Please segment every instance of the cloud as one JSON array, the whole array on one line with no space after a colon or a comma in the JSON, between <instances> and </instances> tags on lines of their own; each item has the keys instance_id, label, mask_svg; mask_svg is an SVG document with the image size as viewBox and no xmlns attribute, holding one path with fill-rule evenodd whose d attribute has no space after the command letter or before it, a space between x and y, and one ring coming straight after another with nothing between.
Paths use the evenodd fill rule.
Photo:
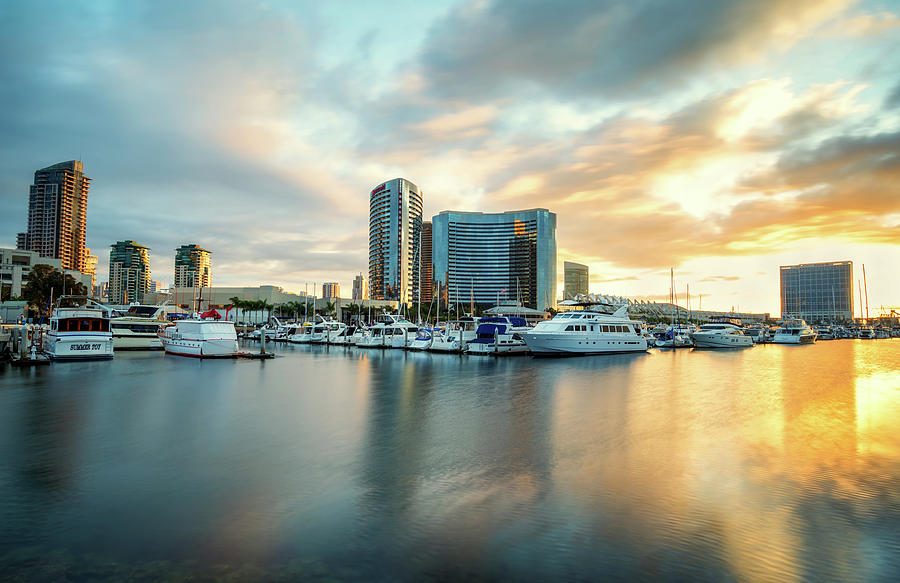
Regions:
<instances>
[{"instance_id":1,"label":"cloud","mask_svg":"<svg viewBox=\"0 0 900 583\"><path fill-rule=\"evenodd\" d=\"M900 27L900 18L894 13L887 11L882 11L877 13L860 13L836 21L825 27L821 32L822 36L829 37L866 37L879 35Z\"/></svg>"},{"instance_id":2,"label":"cloud","mask_svg":"<svg viewBox=\"0 0 900 583\"><path fill-rule=\"evenodd\" d=\"M784 51L821 23L843 12L850 2L843 0L762 0L755 2L711 0L686 4L643 1L625 3L591 0L572 0L564 3L520 2L509 0L482 0L463 3L431 27L428 43L422 51L421 64L432 91L439 95L491 97L536 87L563 96L612 96L654 91L685 84L692 74L705 70L742 64L762 58L771 51Z\"/></svg>"},{"instance_id":3,"label":"cloud","mask_svg":"<svg viewBox=\"0 0 900 583\"><path fill-rule=\"evenodd\" d=\"M590 281L593 283L608 283L628 281L636 281L640 279L635 276L628 276L613 278L604 278L603 276L595 275L590 275Z\"/></svg>"},{"instance_id":4,"label":"cloud","mask_svg":"<svg viewBox=\"0 0 900 583\"><path fill-rule=\"evenodd\" d=\"M702 283L714 282L718 282L737 281L741 279L739 276L710 276L699 280Z\"/></svg>"}]
</instances>

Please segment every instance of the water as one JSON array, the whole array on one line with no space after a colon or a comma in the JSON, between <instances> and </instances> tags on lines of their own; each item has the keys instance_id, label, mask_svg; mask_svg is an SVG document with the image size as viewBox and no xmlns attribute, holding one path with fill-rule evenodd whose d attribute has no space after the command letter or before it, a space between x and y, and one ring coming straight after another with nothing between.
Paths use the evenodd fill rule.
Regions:
<instances>
[{"instance_id":1,"label":"water","mask_svg":"<svg viewBox=\"0 0 900 583\"><path fill-rule=\"evenodd\" d=\"M0 369L0 579L28 581L295 581L417 581L440 580L579 581L599 580L886 581L900 577L900 340L842 340L807 346L762 346L735 352L687 350L555 360L499 359L299 346L279 347L282 357L271 361L201 361L152 353L118 353L112 362L58 364L33 370Z\"/></svg>"}]
</instances>

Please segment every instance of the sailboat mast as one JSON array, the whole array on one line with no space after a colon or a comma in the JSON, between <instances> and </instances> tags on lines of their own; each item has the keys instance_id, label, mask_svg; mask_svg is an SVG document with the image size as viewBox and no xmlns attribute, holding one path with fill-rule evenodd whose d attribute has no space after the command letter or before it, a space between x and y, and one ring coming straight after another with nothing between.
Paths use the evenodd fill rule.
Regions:
<instances>
[{"instance_id":1,"label":"sailboat mast","mask_svg":"<svg viewBox=\"0 0 900 583\"><path fill-rule=\"evenodd\" d=\"M858 278L858 285L860 304L860 318L862 318L863 305L862 294L862 290L860 281Z\"/></svg>"}]
</instances>

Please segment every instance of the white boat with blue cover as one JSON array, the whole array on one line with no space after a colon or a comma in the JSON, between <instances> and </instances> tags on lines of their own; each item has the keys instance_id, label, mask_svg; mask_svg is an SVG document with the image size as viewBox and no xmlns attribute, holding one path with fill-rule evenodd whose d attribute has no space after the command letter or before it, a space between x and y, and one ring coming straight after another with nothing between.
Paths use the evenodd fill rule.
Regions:
<instances>
[{"instance_id":1,"label":"white boat with blue cover","mask_svg":"<svg viewBox=\"0 0 900 583\"><path fill-rule=\"evenodd\" d=\"M474 339L468 342L465 354L485 355L527 354L529 350L528 346L522 337L522 333L530 330L524 318L512 316L484 317L480 319Z\"/></svg>"}]
</instances>

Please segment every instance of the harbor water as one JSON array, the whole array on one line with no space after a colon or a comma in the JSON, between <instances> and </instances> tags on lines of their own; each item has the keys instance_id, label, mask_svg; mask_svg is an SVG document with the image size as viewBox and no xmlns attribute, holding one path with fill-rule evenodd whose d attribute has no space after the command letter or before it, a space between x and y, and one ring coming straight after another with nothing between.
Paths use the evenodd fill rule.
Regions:
<instances>
[{"instance_id":1,"label":"harbor water","mask_svg":"<svg viewBox=\"0 0 900 583\"><path fill-rule=\"evenodd\" d=\"M493 358L315 346L277 346L280 357L269 361L203 361L154 353L117 353L114 361L55 364L31 370L0 365L0 577L12 581L594 581L598 580L769 581L888 581L900 579L900 340L841 340L806 346L763 345L740 351L682 350L567 359Z\"/></svg>"}]
</instances>

